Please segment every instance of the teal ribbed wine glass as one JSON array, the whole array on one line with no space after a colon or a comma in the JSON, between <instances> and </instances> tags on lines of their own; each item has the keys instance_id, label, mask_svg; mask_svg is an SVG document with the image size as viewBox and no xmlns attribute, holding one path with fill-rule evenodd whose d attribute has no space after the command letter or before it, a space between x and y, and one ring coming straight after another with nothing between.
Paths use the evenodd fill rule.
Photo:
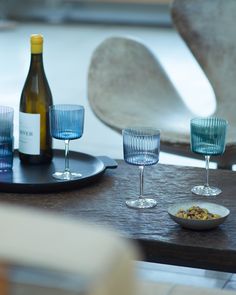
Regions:
<instances>
[{"instance_id":1,"label":"teal ribbed wine glass","mask_svg":"<svg viewBox=\"0 0 236 295\"><path fill-rule=\"evenodd\" d=\"M196 195L209 196L218 196L221 192L220 188L209 186L209 166L210 156L219 155L223 154L225 149L226 135L227 128L228 122L223 119L215 117L208 117L206 118L196 118L192 119L190 124L191 132L191 148L194 153L201 154L205 156L206 168L206 182L204 185L200 185L193 187L191 191Z\"/></svg>"},{"instance_id":2,"label":"teal ribbed wine glass","mask_svg":"<svg viewBox=\"0 0 236 295\"><path fill-rule=\"evenodd\" d=\"M63 140L65 141L65 166L64 171L60 171L53 173L53 177L60 180L71 180L81 178L82 174L78 172L71 172L69 166L69 141L72 140L77 139L81 137L83 133L84 123L84 107L80 105L63 104L54 105L50 106L49 110L50 124L50 132L52 137L56 139Z\"/></svg>"},{"instance_id":3,"label":"teal ribbed wine glass","mask_svg":"<svg viewBox=\"0 0 236 295\"><path fill-rule=\"evenodd\" d=\"M144 167L147 166L154 165L159 162L160 142L160 134L159 130L152 128L148 128L142 127L140 128L127 128L122 131L123 137L123 145L124 159L126 163L133 165L139 166L140 174L140 192L138 197L134 199L130 199L126 200L126 205L129 207L139 209L147 208L151 208L157 205L157 201L152 198L147 198L143 195L144 175Z\"/></svg>"}]
</instances>

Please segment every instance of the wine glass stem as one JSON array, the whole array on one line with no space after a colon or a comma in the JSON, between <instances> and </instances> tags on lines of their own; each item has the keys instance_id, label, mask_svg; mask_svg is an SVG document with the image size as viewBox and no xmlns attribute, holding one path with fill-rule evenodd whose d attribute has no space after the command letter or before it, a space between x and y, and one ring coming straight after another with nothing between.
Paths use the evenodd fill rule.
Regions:
<instances>
[{"instance_id":1,"label":"wine glass stem","mask_svg":"<svg viewBox=\"0 0 236 295\"><path fill-rule=\"evenodd\" d=\"M65 172L70 172L69 165L69 140L65 140Z\"/></svg>"},{"instance_id":2,"label":"wine glass stem","mask_svg":"<svg viewBox=\"0 0 236 295\"><path fill-rule=\"evenodd\" d=\"M143 198L143 192L144 178L144 166L139 166L140 174L140 193L139 198Z\"/></svg>"},{"instance_id":3,"label":"wine glass stem","mask_svg":"<svg viewBox=\"0 0 236 295\"><path fill-rule=\"evenodd\" d=\"M205 186L208 187L209 187L209 165L210 157L208 154L206 157L205 155L205 160L206 174L206 181Z\"/></svg>"}]
</instances>

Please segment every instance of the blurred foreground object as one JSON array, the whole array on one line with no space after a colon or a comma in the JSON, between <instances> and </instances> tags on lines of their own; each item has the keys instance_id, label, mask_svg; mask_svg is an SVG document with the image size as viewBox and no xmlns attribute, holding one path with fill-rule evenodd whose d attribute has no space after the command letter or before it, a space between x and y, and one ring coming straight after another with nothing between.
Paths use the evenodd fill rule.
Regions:
<instances>
[{"instance_id":1,"label":"blurred foreground object","mask_svg":"<svg viewBox=\"0 0 236 295\"><path fill-rule=\"evenodd\" d=\"M137 249L129 243L125 241L109 230L100 228L95 225L89 224L76 220L21 207L14 207L0 204L0 229L1 233L0 248L0 295L7 295L132 295L187 295L191 294L198 295L235 295L236 292L225 291L218 289L211 289L177 285L169 283L158 283L142 280L138 281L135 276L133 259L138 259Z\"/></svg>"},{"instance_id":2,"label":"blurred foreground object","mask_svg":"<svg viewBox=\"0 0 236 295\"><path fill-rule=\"evenodd\" d=\"M55 215L43 213L39 211L1 205L0 208L0 229L1 233L0 248L0 295L16 295L25 294L44 295L63 294L70 295L74 294L93 295L129 295L136 294L135 289L133 269L133 264L132 260L137 258L135 249L128 243L109 230L105 229L79 221Z\"/></svg>"}]
</instances>

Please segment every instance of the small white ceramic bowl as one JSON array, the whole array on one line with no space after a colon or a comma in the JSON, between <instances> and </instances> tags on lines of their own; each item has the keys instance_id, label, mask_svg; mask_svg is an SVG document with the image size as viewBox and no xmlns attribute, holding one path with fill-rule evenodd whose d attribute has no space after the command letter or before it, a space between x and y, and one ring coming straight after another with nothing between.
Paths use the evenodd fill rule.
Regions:
<instances>
[{"instance_id":1,"label":"small white ceramic bowl","mask_svg":"<svg viewBox=\"0 0 236 295\"><path fill-rule=\"evenodd\" d=\"M171 206L168 208L168 212L170 216L174 221L180 225L185 228L196 230L206 230L214 228L218 226L223 223L230 213L229 209L223 206L218 204L200 201L194 201L190 202L186 202L175 204ZM222 217L210 220L198 220L186 219L175 216L180 209L186 210L192 207L193 206L198 206L202 208L207 209L210 213L217 214L218 214Z\"/></svg>"}]
</instances>

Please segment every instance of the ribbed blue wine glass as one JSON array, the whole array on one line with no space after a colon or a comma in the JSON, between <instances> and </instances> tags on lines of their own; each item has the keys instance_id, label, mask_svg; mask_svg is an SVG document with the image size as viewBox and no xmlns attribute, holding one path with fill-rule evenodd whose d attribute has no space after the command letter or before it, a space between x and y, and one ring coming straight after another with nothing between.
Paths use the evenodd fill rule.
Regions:
<instances>
[{"instance_id":1,"label":"ribbed blue wine glass","mask_svg":"<svg viewBox=\"0 0 236 295\"><path fill-rule=\"evenodd\" d=\"M146 166L155 165L159 161L160 143L160 131L153 128L149 128L141 127L139 128L127 128L122 131L123 137L123 145L124 159L126 163L139 166L140 172L140 192L138 198L125 200L128 207L139 209L140 208L151 208L157 205L157 201L152 198L146 198L143 193L144 177L144 167Z\"/></svg>"},{"instance_id":2,"label":"ribbed blue wine glass","mask_svg":"<svg viewBox=\"0 0 236 295\"><path fill-rule=\"evenodd\" d=\"M209 166L210 156L219 155L223 154L225 149L226 135L227 128L228 122L222 118L213 117L201 118L201 117L192 119L190 124L191 132L191 148L194 153L201 154L205 156L206 168L206 183L203 185L194 186L191 191L196 195L209 196L218 196L221 192L220 188L209 186Z\"/></svg>"},{"instance_id":3,"label":"ribbed blue wine glass","mask_svg":"<svg viewBox=\"0 0 236 295\"><path fill-rule=\"evenodd\" d=\"M56 139L63 140L65 141L65 169L61 172L57 172L53 173L53 177L57 179L64 180L71 180L81 178L82 174L78 172L71 172L69 166L69 144L70 140L77 139L81 137L83 133L84 123L84 107L80 105L62 104L57 104L59 105L54 105L50 107L49 111L50 117L50 132L52 137Z\"/></svg>"}]
</instances>

